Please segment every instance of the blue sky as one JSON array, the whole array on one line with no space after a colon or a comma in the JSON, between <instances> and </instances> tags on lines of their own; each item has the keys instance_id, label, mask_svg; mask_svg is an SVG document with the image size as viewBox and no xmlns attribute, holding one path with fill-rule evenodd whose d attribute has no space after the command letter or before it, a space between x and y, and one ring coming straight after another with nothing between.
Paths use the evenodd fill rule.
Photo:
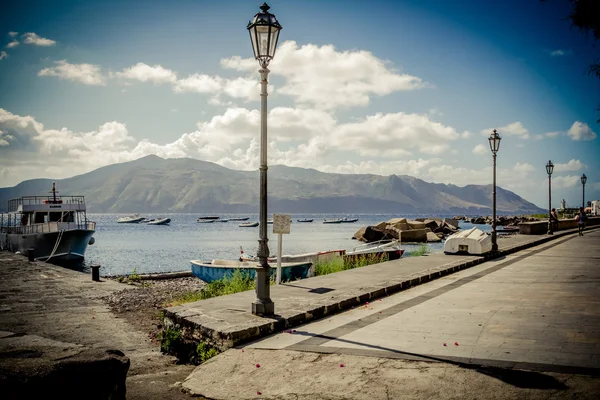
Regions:
<instances>
[{"instance_id":1,"label":"blue sky","mask_svg":"<svg viewBox=\"0 0 600 400\"><path fill-rule=\"evenodd\" d=\"M504 137L498 157L498 184L545 208L547 204L547 178L544 167L549 158L557 165L553 178L553 206L563 198L571 205L581 204L580 174L587 174L586 200L600 198L598 130L600 81L587 75L586 68L599 53L593 42L562 19L570 12L567 0L486 2L482 1L309 1L275 0L268 3L283 27L276 56L271 64L269 106L269 163L314 168L328 172L412 175L428 181L458 184L485 184L491 181L491 156L486 138L494 128ZM259 109L258 64L254 61L246 26L261 4L254 1L62 1L10 1L0 15L0 119L0 187L37 177L60 178L82 173L104 165L154 154L164 157L194 157L237 169L258 168Z\"/></svg>"}]
</instances>

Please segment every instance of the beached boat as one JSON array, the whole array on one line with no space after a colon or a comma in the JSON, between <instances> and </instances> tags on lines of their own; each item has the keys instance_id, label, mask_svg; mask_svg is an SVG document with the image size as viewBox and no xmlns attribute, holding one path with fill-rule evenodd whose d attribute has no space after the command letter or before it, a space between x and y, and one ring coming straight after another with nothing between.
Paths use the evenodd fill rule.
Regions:
<instances>
[{"instance_id":1,"label":"beached boat","mask_svg":"<svg viewBox=\"0 0 600 400\"><path fill-rule=\"evenodd\" d=\"M229 218L230 221L245 221L249 220L249 217L236 217L232 218Z\"/></svg>"},{"instance_id":2,"label":"beached boat","mask_svg":"<svg viewBox=\"0 0 600 400\"><path fill-rule=\"evenodd\" d=\"M259 226L259 222L246 222L239 224L239 227L255 227Z\"/></svg>"},{"instance_id":3,"label":"beached boat","mask_svg":"<svg viewBox=\"0 0 600 400\"><path fill-rule=\"evenodd\" d=\"M346 250L329 250L327 251L315 252L293 255L282 255L281 260L283 262L310 262L313 264L325 263L331 261L336 258L341 258L345 254ZM241 252L239 261L258 261L257 257L244 254L242 247L240 250ZM277 257L269 257L268 259L269 263L277 263ZM311 276L310 271L308 276Z\"/></svg>"},{"instance_id":4,"label":"beached boat","mask_svg":"<svg viewBox=\"0 0 600 400\"><path fill-rule=\"evenodd\" d=\"M313 219L298 219L297 222L300 223L311 223L315 220Z\"/></svg>"},{"instance_id":5,"label":"beached boat","mask_svg":"<svg viewBox=\"0 0 600 400\"><path fill-rule=\"evenodd\" d=\"M197 223L213 223L216 221L213 219L204 219L198 218L197 221Z\"/></svg>"},{"instance_id":6,"label":"beached boat","mask_svg":"<svg viewBox=\"0 0 600 400\"><path fill-rule=\"evenodd\" d=\"M274 220L272 219L268 219L267 222L267 224L273 224L274 222Z\"/></svg>"},{"instance_id":7,"label":"beached boat","mask_svg":"<svg viewBox=\"0 0 600 400\"><path fill-rule=\"evenodd\" d=\"M343 222L343 219L324 219L323 222L323 224L339 224Z\"/></svg>"},{"instance_id":8,"label":"beached boat","mask_svg":"<svg viewBox=\"0 0 600 400\"><path fill-rule=\"evenodd\" d=\"M352 251L347 251L344 255L344 263L354 262L355 261L365 257L374 258L378 258L386 260L395 260L401 258L404 253L404 249L401 248L401 243L397 241L386 242L382 241L369 243L355 247Z\"/></svg>"},{"instance_id":9,"label":"beached boat","mask_svg":"<svg viewBox=\"0 0 600 400\"><path fill-rule=\"evenodd\" d=\"M117 223L139 223L147 218L141 216L138 214L132 214L132 215L125 217L121 217L117 219Z\"/></svg>"},{"instance_id":10,"label":"beached boat","mask_svg":"<svg viewBox=\"0 0 600 400\"><path fill-rule=\"evenodd\" d=\"M237 270L255 280L256 272L256 268L260 265L256 262L250 261L218 260L213 260L209 263L196 260L191 260L191 267L193 275L208 283L228 277L232 276L234 272ZM281 281L289 281L306 278L312 263L308 262L298 262L296 263L282 263L281 268L282 274ZM270 270L271 276L275 276L277 269L273 264Z\"/></svg>"},{"instance_id":11,"label":"beached boat","mask_svg":"<svg viewBox=\"0 0 600 400\"><path fill-rule=\"evenodd\" d=\"M168 218L159 218L148 221L147 225L165 225L170 223L172 219Z\"/></svg>"},{"instance_id":12,"label":"beached boat","mask_svg":"<svg viewBox=\"0 0 600 400\"><path fill-rule=\"evenodd\" d=\"M33 255L35 260L61 264L79 263L83 260L88 244L93 244L96 223L88 220L86 214L86 208L84 196L57 196L58 192L54 182L50 196L27 196L9 200L7 213L0 214L0 248L26 255L29 249L33 249Z\"/></svg>"},{"instance_id":13,"label":"beached boat","mask_svg":"<svg viewBox=\"0 0 600 400\"><path fill-rule=\"evenodd\" d=\"M471 228L471 229L455 233L447 238L444 244L444 254L467 254L480 255L492 251L491 236L485 232L475 227Z\"/></svg>"},{"instance_id":14,"label":"beached boat","mask_svg":"<svg viewBox=\"0 0 600 400\"><path fill-rule=\"evenodd\" d=\"M358 221L358 218L343 218L342 220L341 218L341 223L353 223Z\"/></svg>"}]
</instances>

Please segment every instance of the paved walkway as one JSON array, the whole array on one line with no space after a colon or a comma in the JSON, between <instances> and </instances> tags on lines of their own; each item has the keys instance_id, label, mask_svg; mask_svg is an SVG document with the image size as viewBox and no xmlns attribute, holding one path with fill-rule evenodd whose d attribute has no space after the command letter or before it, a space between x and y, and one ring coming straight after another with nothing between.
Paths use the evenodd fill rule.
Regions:
<instances>
[{"instance_id":1,"label":"paved walkway","mask_svg":"<svg viewBox=\"0 0 600 400\"><path fill-rule=\"evenodd\" d=\"M266 338L241 349L231 349L204 365L199 366L183 385L191 392L213 398L252 398L258 390L266 398L457 398L538 398L576 396L600 399L600 232L596 230L581 237L571 234L545 244L476 266L326 319Z\"/></svg>"},{"instance_id":2,"label":"paved walkway","mask_svg":"<svg viewBox=\"0 0 600 400\"><path fill-rule=\"evenodd\" d=\"M383 263L271 287L271 297L275 304L275 316L271 318L263 318L251 314L251 305L256 296L254 290L190 303L166 309L165 316L165 323L180 326L185 337L204 340L223 349L237 345L354 307L359 306L364 303L433 280L451 273L483 263L487 259L481 256L451 256L439 253L421 257L409 257ZM499 238L498 244L501 252L508 254L530 246L554 240L569 233L565 231L552 236L544 235L516 235Z\"/></svg>"}]
</instances>

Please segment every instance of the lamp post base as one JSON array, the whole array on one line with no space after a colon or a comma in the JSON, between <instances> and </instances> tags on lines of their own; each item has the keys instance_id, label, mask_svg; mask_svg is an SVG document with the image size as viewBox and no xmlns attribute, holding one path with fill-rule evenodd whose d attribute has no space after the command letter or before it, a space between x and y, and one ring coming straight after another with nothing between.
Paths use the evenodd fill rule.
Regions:
<instances>
[{"instance_id":1,"label":"lamp post base","mask_svg":"<svg viewBox=\"0 0 600 400\"><path fill-rule=\"evenodd\" d=\"M272 301L266 302L262 302L257 299L252 304L252 314L259 316L270 316L274 315L274 304Z\"/></svg>"},{"instance_id":2,"label":"lamp post base","mask_svg":"<svg viewBox=\"0 0 600 400\"><path fill-rule=\"evenodd\" d=\"M549 235L553 235L552 223L550 221L548 224L548 229L547 234Z\"/></svg>"}]
</instances>

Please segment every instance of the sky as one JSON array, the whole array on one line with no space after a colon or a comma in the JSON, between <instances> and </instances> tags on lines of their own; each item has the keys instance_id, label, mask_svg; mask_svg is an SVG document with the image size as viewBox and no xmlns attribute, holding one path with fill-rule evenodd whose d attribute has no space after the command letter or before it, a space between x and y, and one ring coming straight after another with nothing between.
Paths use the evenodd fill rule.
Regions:
<instances>
[{"instance_id":1,"label":"sky","mask_svg":"<svg viewBox=\"0 0 600 400\"><path fill-rule=\"evenodd\" d=\"M268 3L283 28L275 57L270 64L268 107L268 163L315 169L326 172L410 175L431 182L463 185L492 183L492 158L487 138L495 128L502 138L497 158L497 183L541 207L548 208L548 176L544 167L550 159L555 166L552 178L552 207L559 207L561 198L571 207L582 203L581 174L587 174L586 200L600 199L599 123L600 80L587 74L587 68L599 54L598 45L564 19L569 13L568 0L509 0L496 3L474 0L353 1L272 0ZM132 160L151 154L167 158L191 157L239 170L257 170L260 150L260 78L246 27L262 2L235 0L112 1L64 0L59 2L11 0L0 6L0 136L0 187L12 186L31 178L63 178L85 173L105 165Z\"/></svg>"}]
</instances>

